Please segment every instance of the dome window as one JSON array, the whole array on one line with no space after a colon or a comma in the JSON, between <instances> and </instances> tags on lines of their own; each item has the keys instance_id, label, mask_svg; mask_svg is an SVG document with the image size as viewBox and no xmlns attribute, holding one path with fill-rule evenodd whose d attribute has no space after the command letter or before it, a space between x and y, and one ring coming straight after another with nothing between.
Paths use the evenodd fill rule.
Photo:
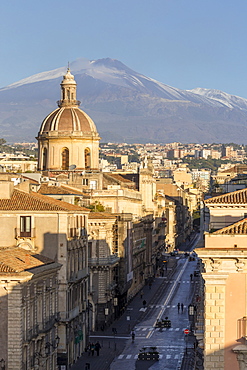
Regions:
<instances>
[{"instance_id":1,"label":"dome window","mask_svg":"<svg viewBox=\"0 0 247 370\"><path fill-rule=\"evenodd\" d=\"M62 153L62 170L68 170L69 168L69 149L67 148L63 148Z\"/></svg>"}]
</instances>

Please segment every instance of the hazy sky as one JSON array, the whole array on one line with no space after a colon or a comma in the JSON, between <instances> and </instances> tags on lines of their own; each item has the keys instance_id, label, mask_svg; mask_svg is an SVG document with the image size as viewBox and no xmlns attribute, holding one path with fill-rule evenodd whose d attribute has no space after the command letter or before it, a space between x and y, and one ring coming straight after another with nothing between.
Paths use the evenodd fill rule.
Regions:
<instances>
[{"instance_id":1,"label":"hazy sky","mask_svg":"<svg viewBox=\"0 0 247 370\"><path fill-rule=\"evenodd\" d=\"M83 57L92 60L108 57L117 59L136 71L171 86L183 89L189 89L200 87L216 89L247 98L246 62L247 58L246 38L247 30L247 0L100 0L10 0L1 2L0 13L0 58L1 62L0 87L4 86L37 73L67 65L68 61Z\"/></svg>"}]
</instances>

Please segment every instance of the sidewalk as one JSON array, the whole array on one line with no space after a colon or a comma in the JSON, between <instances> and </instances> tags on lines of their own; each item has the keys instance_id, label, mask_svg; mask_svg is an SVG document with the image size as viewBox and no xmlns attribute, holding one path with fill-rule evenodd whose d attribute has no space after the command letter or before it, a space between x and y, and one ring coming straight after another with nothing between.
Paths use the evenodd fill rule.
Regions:
<instances>
[{"instance_id":1,"label":"sidewalk","mask_svg":"<svg viewBox=\"0 0 247 370\"><path fill-rule=\"evenodd\" d=\"M155 278L151 288L148 285L143 287L144 294L141 300L140 294L137 294L129 304L124 314L109 327L103 331L90 333L90 341L95 343L98 340L101 345L101 349L98 358L95 352L93 356L84 353L77 362L70 368L73 370L108 370L114 358L122 352L125 346L126 341L131 338L130 333L132 328L134 328L136 324L140 322L145 314L145 312L139 310L144 306L142 306L142 302L145 298L148 306L164 281L164 279ZM171 258L169 268L164 276L169 279L174 272L177 261L175 258ZM116 328L117 334L114 336L111 328Z\"/></svg>"}]
</instances>

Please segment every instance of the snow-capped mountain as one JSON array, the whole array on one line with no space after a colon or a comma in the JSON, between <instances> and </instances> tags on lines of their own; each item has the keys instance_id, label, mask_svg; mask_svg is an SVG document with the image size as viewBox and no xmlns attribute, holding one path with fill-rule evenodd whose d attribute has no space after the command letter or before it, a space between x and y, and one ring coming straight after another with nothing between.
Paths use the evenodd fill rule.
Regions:
<instances>
[{"instance_id":1,"label":"snow-capped mountain","mask_svg":"<svg viewBox=\"0 0 247 370\"><path fill-rule=\"evenodd\" d=\"M93 118L103 141L134 142L169 142L173 141L188 142L229 142L244 143L247 139L247 100L218 91L198 88L190 91L182 90L166 85L132 70L119 61L108 58L92 61L82 58L70 63L70 68L75 77L77 84L77 98L82 102L81 108ZM0 135L10 142L24 140L33 141L45 116L57 107L55 102L60 99L60 82L68 67L64 66L54 70L39 73L0 89Z\"/></svg>"},{"instance_id":2,"label":"snow-capped mountain","mask_svg":"<svg viewBox=\"0 0 247 370\"><path fill-rule=\"evenodd\" d=\"M215 100L222 103L226 106L232 109L236 108L238 109L247 111L247 99L246 99L236 96L228 94L219 90L214 89L196 88L191 90L187 90L187 91Z\"/></svg>"}]
</instances>

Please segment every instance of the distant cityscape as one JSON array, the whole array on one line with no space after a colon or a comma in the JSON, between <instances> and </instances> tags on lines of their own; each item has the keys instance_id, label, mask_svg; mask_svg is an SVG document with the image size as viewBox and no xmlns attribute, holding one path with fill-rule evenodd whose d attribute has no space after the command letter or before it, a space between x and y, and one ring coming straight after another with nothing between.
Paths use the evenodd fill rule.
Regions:
<instances>
[{"instance_id":1,"label":"distant cityscape","mask_svg":"<svg viewBox=\"0 0 247 370\"><path fill-rule=\"evenodd\" d=\"M76 82L68 67L61 83L61 98L56 109L46 116L41 124L36 143L17 143L8 145L3 137L0 141L0 370L97 370L109 370L147 368L159 361L159 368L166 370L181 370L244 369L247 362L247 318L246 305L247 249L246 245L247 225L247 146L232 143L224 144L184 144L177 142L166 144L154 144L100 143L100 136L92 119L80 109L76 94Z\"/></svg>"}]
</instances>

